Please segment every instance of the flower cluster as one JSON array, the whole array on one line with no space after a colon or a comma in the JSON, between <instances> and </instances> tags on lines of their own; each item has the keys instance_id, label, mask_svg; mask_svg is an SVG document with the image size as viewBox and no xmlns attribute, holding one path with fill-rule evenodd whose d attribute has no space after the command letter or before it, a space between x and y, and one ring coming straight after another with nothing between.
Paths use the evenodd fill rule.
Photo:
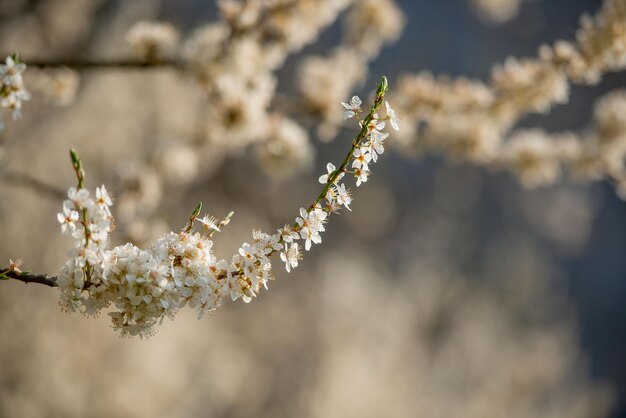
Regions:
<instances>
[{"instance_id":1,"label":"flower cluster","mask_svg":"<svg viewBox=\"0 0 626 418\"><path fill-rule=\"evenodd\" d=\"M519 176L523 184L530 187L553 184L565 171L575 179L596 180L607 177L615 184L618 195L626 200L626 90L617 90L607 94L596 102L594 110L594 126L580 134L568 132L557 134L549 134L539 129L520 130L513 132L510 139L503 146L503 151L499 157L497 164L509 169Z\"/></svg>"},{"instance_id":2,"label":"flower cluster","mask_svg":"<svg viewBox=\"0 0 626 418\"><path fill-rule=\"evenodd\" d=\"M461 78L454 80L425 73L404 75L400 77L393 99L406 119L407 126L398 142L407 151L436 150L449 156L479 164L507 169L518 175L524 185L530 187L552 184L561 176L562 168L566 168L580 178L591 180L609 178L619 185L618 192L626 181L623 167L624 149L619 135L602 130L579 134L549 135L537 129L512 131L516 124L529 113L548 113L554 105L568 103L570 83L593 84L598 82L604 73L626 69L626 2L622 0L605 0L602 8L595 17L583 16L575 42L558 41L552 46L541 46L537 58L520 59L509 58L502 64L494 67L489 84ZM618 108L621 94L615 92L609 106ZM618 132L622 132L618 124L611 123Z\"/></svg>"},{"instance_id":3,"label":"flower cluster","mask_svg":"<svg viewBox=\"0 0 626 418\"><path fill-rule=\"evenodd\" d=\"M58 279L58 284L61 290L60 306L69 311L79 311L88 315L95 315L112 304L116 309L110 313L113 328L120 331L123 336L150 335L158 321L166 316L173 317L178 309L187 305L196 309L200 317L219 306L223 294L227 292L227 281L218 279L227 277L227 270L217 268L222 264L217 262L211 251L212 242L207 235L188 231L166 234L144 250L129 243L112 249L106 249L113 222L110 209L112 201L104 186L96 189L96 200L92 199L88 190L84 188L69 188L68 199L63 206L63 212L58 214L62 232L71 234L75 240L75 246L69 253L70 257L62 269Z\"/></svg>"},{"instance_id":4,"label":"flower cluster","mask_svg":"<svg viewBox=\"0 0 626 418\"><path fill-rule=\"evenodd\" d=\"M292 225L286 225L271 235L254 229L250 243L245 242L229 260L218 260L213 254L211 237L230 221L232 213L222 220L207 215L199 219L200 206L194 211L187 226L180 232L166 234L144 249L128 243L107 250L109 236L113 229L113 219L110 209L113 201L104 186L96 189L95 199L83 185L84 175L80 161L73 150L71 154L78 180L78 187L69 188L68 197L58 218L62 232L73 236L75 244L57 280L61 292L60 304L65 310L94 315L109 307L114 307L110 313L113 328L123 336L150 336L154 331L154 327L166 317L172 318L178 310L187 305L197 310L199 318L218 308L225 296L250 302L273 278L271 257L278 253L288 272L297 267L302 255L302 247L307 251L322 241L321 235L330 214L338 212L342 208L350 209L352 199L349 191L341 181L346 173L355 176L357 186L367 181L371 166L384 151L384 141L389 134L381 132L388 121L394 129L398 129L397 114L386 101L386 117L379 118L377 112L382 105L388 82L383 78L371 109L363 118L360 99L354 96L349 104L343 104L359 122L360 132L353 141L351 151L338 168L329 162L326 174L319 178L324 187L321 193L308 209L302 208ZM196 224L202 225L202 232L193 232Z\"/></svg>"},{"instance_id":5,"label":"flower cluster","mask_svg":"<svg viewBox=\"0 0 626 418\"><path fill-rule=\"evenodd\" d=\"M219 2L221 17L220 21L198 28L183 44L182 57L190 72L206 90L207 104L203 130L207 144L237 151L254 143L265 148L265 139L271 136L275 113L268 110L274 97L277 81L274 71L281 66L289 54L295 52L316 39L320 31L334 20L353 0L262 1L258 0L242 2L228 0ZM262 159L268 155L262 149L258 154ZM284 159L289 164L295 161Z\"/></svg>"},{"instance_id":6,"label":"flower cluster","mask_svg":"<svg viewBox=\"0 0 626 418\"><path fill-rule=\"evenodd\" d=\"M299 68L298 77L298 88L307 109L323 119L323 123L318 126L318 134L322 140L332 140L337 134L337 126L341 121L339 114L335 112L332 104L348 95L367 75L368 63L378 56L383 46L397 40L402 32L405 22L405 16L394 0L363 0L355 2L347 12L344 22L344 36L340 44L326 56L311 56L303 60Z\"/></svg>"},{"instance_id":7,"label":"flower cluster","mask_svg":"<svg viewBox=\"0 0 626 418\"><path fill-rule=\"evenodd\" d=\"M374 58L378 55L384 44L394 42L399 38L404 28L405 22L404 14L393 0L359 0L350 10L347 14L345 21L345 27L346 37L344 44L355 50L359 55Z\"/></svg>"},{"instance_id":8,"label":"flower cluster","mask_svg":"<svg viewBox=\"0 0 626 418\"><path fill-rule=\"evenodd\" d=\"M555 42L553 46L543 46L540 50L540 56L542 60L553 63L564 70L570 78L577 82L594 84L600 81L603 74L609 71L617 71L623 69L626 62L626 49L623 45L626 41L626 3L622 0L605 0L600 11L595 16L583 15L581 19L581 26L576 34L576 42L560 41Z\"/></svg>"},{"instance_id":9,"label":"flower cluster","mask_svg":"<svg viewBox=\"0 0 626 418\"><path fill-rule=\"evenodd\" d=\"M5 63L0 65L0 108L11 110L14 121L21 116L22 102L30 99L31 95L25 88L22 75L26 68L25 64L21 63L14 57L10 56L6 58ZM0 127L2 127L2 122L0 118Z\"/></svg>"},{"instance_id":10,"label":"flower cluster","mask_svg":"<svg viewBox=\"0 0 626 418\"><path fill-rule=\"evenodd\" d=\"M504 147L500 160L504 166L510 168L512 172L518 174L522 184L528 187L533 187L550 184L554 183L560 174L559 156L558 149L558 142L541 131L541 130L531 129L514 133Z\"/></svg>"},{"instance_id":11,"label":"flower cluster","mask_svg":"<svg viewBox=\"0 0 626 418\"><path fill-rule=\"evenodd\" d=\"M59 279L59 285L62 289L61 298L61 305L68 310L74 310L78 301L86 302L80 291L86 286L92 286L99 287L101 283L100 274L105 267L104 261L107 256L107 247L109 234L113 229L113 219L110 209L112 202L111 198L104 186L96 189L95 199L91 196L90 192L79 184L79 188L71 187L68 191L68 199L64 201L62 212L57 214L57 218L61 226L62 233L71 235L74 240L74 246L69 253L71 257L65 265ZM100 304L100 300L92 299L95 303L85 303L86 313L94 313Z\"/></svg>"}]
</instances>

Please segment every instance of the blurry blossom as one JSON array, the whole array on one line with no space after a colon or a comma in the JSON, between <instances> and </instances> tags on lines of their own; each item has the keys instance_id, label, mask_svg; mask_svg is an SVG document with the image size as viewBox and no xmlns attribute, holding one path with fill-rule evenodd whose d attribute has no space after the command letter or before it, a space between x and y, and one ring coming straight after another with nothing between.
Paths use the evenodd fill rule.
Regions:
<instances>
[{"instance_id":1,"label":"blurry blossom","mask_svg":"<svg viewBox=\"0 0 626 418\"><path fill-rule=\"evenodd\" d=\"M46 70L40 71L29 69L28 76L28 85L32 88L35 93L41 94L43 98L56 105L61 106L71 105L75 100L77 95L80 81L80 76L77 72L67 68L63 68L56 70Z\"/></svg>"},{"instance_id":2,"label":"blurry blossom","mask_svg":"<svg viewBox=\"0 0 626 418\"><path fill-rule=\"evenodd\" d=\"M171 24L163 23L155 23L144 21L139 21L130 28L126 35L126 39L133 50L134 54L139 58L150 61L157 61L173 54L177 46L179 39L179 35L176 30Z\"/></svg>"},{"instance_id":3,"label":"blurry blossom","mask_svg":"<svg viewBox=\"0 0 626 418\"><path fill-rule=\"evenodd\" d=\"M502 24L516 17L519 12L522 0L469 0L476 13L484 22L492 24Z\"/></svg>"},{"instance_id":4,"label":"blurry blossom","mask_svg":"<svg viewBox=\"0 0 626 418\"><path fill-rule=\"evenodd\" d=\"M257 153L262 168L266 171L269 176L279 179L292 176L303 168L311 168L315 155L315 150L309 141L307 131L294 122L279 115L277 115L271 122L267 140L257 146Z\"/></svg>"}]
</instances>

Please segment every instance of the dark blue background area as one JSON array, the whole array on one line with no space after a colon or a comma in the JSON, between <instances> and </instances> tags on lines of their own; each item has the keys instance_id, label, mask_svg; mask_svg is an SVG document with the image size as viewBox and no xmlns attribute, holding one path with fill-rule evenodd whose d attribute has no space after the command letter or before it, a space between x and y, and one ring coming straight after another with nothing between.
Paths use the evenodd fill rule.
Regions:
<instances>
[{"instance_id":1,"label":"dark blue background area","mask_svg":"<svg viewBox=\"0 0 626 418\"><path fill-rule=\"evenodd\" d=\"M408 17L408 24L401 39L394 45L385 49L372 66L367 86L373 85L379 74L387 74L392 82L401 73L425 70L438 74L459 75L486 80L493 65L502 61L508 56L535 56L539 45L559 39L573 39L581 14L595 12L601 5L601 0L530 0L523 3L520 15L512 21L500 26L487 26L480 22L465 0L397 0ZM583 252L573 257L561 256L546 245L544 250L552 255L566 273L571 298L577 310L582 347L588 358L592 376L598 379L605 379L615 385L617 402L613 417L626 417L626 291L626 203L618 199L609 183L594 186L598 209L591 236ZM541 126L549 130L581 129L590 122L594 100L611 89L626 86L626 74L613 74L607 76L597 87L573 87L570 104L556 107L548 116L534 115L523 120L521 125ZM176 24L185 32L205 22L215 14L213 6L198 0L170 0L163 3L162 18ZM393 168L399 181L390 184L396 194L407 200L406 187L418 188L428 183L428 177L432 175L433 161L417 161L395 156L388 166ZM326 31L317 44L307 48L305 52L325 52L337 41L341 29L336 25ZM281 75L281 88L290 89L297 59L289 59ZM492 199L484 206L492 223L504 222L496 199ZM507 187L518 187L520 193L525 192L504 175L496 175L504 178L496 180L512 183ZM406 185L401 179L414 179L412 184Z\"/></svg>"}]
</instances>

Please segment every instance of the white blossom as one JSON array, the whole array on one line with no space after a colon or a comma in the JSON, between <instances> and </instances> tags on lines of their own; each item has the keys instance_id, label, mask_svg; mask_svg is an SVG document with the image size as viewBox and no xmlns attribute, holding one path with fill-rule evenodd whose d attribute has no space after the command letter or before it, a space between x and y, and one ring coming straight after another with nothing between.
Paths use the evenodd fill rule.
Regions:
<instances>
[{"instance_id":1,"label":"white blossom","mask_svg":"<svg viewBox=\"0 0 626 418\"><path fill-rule=\"evenodd\" d=\"M305 240L305 250L309 251L313 243L318 244L323 242L319 233L325 231L324 224L327 216L326 212L318 208L315 208L308 213L304 208L300 208L300 217L296 217L296 222L300 227L300 237Z\"/></svg>"},{"instance_id":2,"label":"white blossom","mask_svg":"<svg viewBox=\"0 0 626 418\"><path fill-rule=\"evenodd\" d=\"M26 70L26 65L22 63L16 63L14 59L10 56L5 59L5 64L0 65L0 108L8 109L12 111L12 115L14 120L21 116L22 102L30 99L31 95L25 88L23 81L22 74Z\"/></svg>"},{"instance_id":3,"label":"white blossom","mask_svg":"<svg viewBox=\"0 0 626 418\"><path fill-rule=\"evenodd\" d=\"M338 203L337 199L336 198L335 192L333 189L329 189L326 196L326 206L325 204L324 209L328 214L335 213L339 213L342 208L342 205Z\"/></svg>"},{"instance_id":4,"label":"white blossom","mask_svg":"<svg viewBox=\"0 0 626 418\"><path fill-rule=\"evenodd\" d=\"M61 230L63 234L74 231L76 227L75 222L79 221L79 213L71 209L70 205L64 204L63 207L63 213L58 213L57 216L59 223L61 223Z\"/></svg>"},{"instance_id":5,"label":"white blossom","mask_svg":"<svg viewBox=\"0 0 626 418\"><path fill-rule=\"evenodd\" d=\"M299 261L302 257L299 247L298 243L294 243L290 245L285 247L285 251L281 252L280 255L281 260L285 263L286 271L291 273L291 269L297 267Z\"/></svg>"},{"instance_id":6,"label":"white blossom","mask_svg":"<svg viewBox=\"0 0 626 418\"><path fill-rule=\"evenodd\" d=\"M341 184L337 186L335 191L336 195L336 202L341 205L345 206L348 210L352 209L348 206L351 204L352 200L349 189L347 191L345 184Z\"/></svg>"},{"instance_id":7,"label":"white blossom","mask_svg":"<svg viewBox=\"0 0 626 418\"><path fill-rule=\"evenodd\" d=\"M378 120L376 114L375 117L369 122L368 127L368 133L373 134L371 133L377 132L385 128L386 125L384 121Z\"/></svg>"},{"instance_id":8,"label":"white blossom","mask_svg":"<svg viewBox=\"0 0 626 418\"><path fill-rule=\"evenodd\" d=\"M328 163L326 167L327 169L327 174L325 174L319 177L319 183L323 184L327 184L331 175L336 171L336 167L331 163ZM338 181L343 177L345 173L342 172L337 175L336 180L337 181Z\"/></svg>"},{"instance_id":9,"label":"white blossom","mask_svg":"<svg viewBox=\"0 0 626 418\"><path fill-rule=\"evenodd\" d=\"M16 63L14 59L10 56L6 58L4 65L0 65L0 77L1 81L4 86L16 87L20 87L23 83L22 74L26 69L26 65L22 63Z\"/></svg>"},{"instance_id":10,"label":"white blossom","mask_svg":"<svg viewBox=\"0 0 626 418\"><path fill-rule=\"evenodd\" d=\"M357 168L355 170L356 184L358 188L362 183L363 183L367 182L370 172L368 169Z\"/></svg>"},{"instance_id":11,"label":"white blossom","mask_svg":"<svg viewBox=\"0 0 626 418\"><path fill-rule=\"evenodd\" d=\"M109 207L113 205L112 199L105 186L103 185L96 189L96 204L108 215L110 215L110 211Z\"/></svg>"},{"instance_id":12,"label":"white blossom","mask_svg":"<svg viewBox=\"0 0 626 418\"><path fill-rule=\"evenodd\" d=\"M78 209L83 209L88 207L92 205L93 201L89 197L89 191L86 189L78 189L74 187L70 187L68 190L68 198L74 205Z\"/></svg>"},{"instance_id":13,"label":"white blossom","mask_svg":"<svg viewBox=\"0 0 626 418\"><path fill-rule=\"evenodd\" d=\"M355 168L364 170L368 170L368 164L372 159L371 155L367 150L363 148L356 148L353 153L353 157L352 168Z\"/></svg>"},{"instance_id":14,"label":"white blossom","mask_svg":"<svg viewBox=\"0 0 626 418\"><path fill-rule=\"evenodd\" d=\"M396 112L391 106L388 101L385 101L386 110L387 114L387 117L392 127L397 131L399 131L398 118L398 116Z\"/></svg>"},{"instance_id":15,"label":"white blossom","mask_svg":"<svg viewBox=\"0 0 626 418\"><path fill-rule=\"evenodd\" d=\"M207 214L202 218L196 218L196 222L197 221L203 225L203 227L210 231L215 231L220 232L219 221L218 219L208 214Z\"/></svg>"},{"instance_id":16,"label":"white blossom","mask_svg":"<svg viewBox=\"0 0 626 418\"><path fill-rule=\"evenodd\" d=\"M279 234L271 235L263 232L257 229L253 231L254 244L256 252L259 255L263 258L273 252L281 250L284 246L279 242L281 237Z\"/></svg>"},{"instance_id":17,"label":"white blossom","mask_svg":"<svg viewBox=\"0 0 626 418\"><path fill-rule=\"evenodd\" d=\"M346 110L344 113L344 119L349 119L353 117L362 111L361 107L362 101L358 96L352 96L350 103L342 102L341 103Z\"/></svg>"},{"instance_id":18,"label":"white blossom","mask_svg":"<svg viewBox=\"0 0 626 418\"><path fill-rule=\"evenodd\" d=\"M387 133L381 133L383 132L373 131L369 136L369 140L366 145L369 154L372 162L377 162L378 158L378 155L384 153L384 140L390 135Z\"/></svg>"},{"instance_id":19,"label":"white blossom","mask_svg":"<svg viewBox=\"0 0 626 418\"><path fill-rule=\"evenodd\" d=\"M296 231L295 232L293 227L289 225L285 225L283 228L278 230L278 233L282 240L287 243L291 243L300 238L300 236Z\"/></svg>"}]
</instances>

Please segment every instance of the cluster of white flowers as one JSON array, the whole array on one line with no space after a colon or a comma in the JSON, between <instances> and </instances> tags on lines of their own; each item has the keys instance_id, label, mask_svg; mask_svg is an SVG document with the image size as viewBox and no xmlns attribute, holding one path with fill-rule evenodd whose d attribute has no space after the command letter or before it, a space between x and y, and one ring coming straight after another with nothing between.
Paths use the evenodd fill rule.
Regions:
<instances>
[{"instance_id":1,"label":"cluster of white flowers","mask_svg":"<svg viewBox=\"0 0 626 418\"><path fill-rule=\"evenodd\" d=\"M558 179L561 170L559 162L559 158L557 142L540 130L533 129L516 132L512 135L508 142L504 145L502 154L500 158L504 166L509 168L515 173L519 175L521 181L525 186L530 187L552 184Z\"/></svg>"},{"instance_id":2,"label":"cluster of white flowers","mask_svg":"<svg viewBox=\"0 0 626 418\"><path fill-rule=\"evenodd\" d=\"M5 63L0 65L0 108L11 110L14 121L21 116L22 102L30 99L31 95L25 88L22 75L26 68L25 64L18 61L13 57L10 56L6 58ZM0 118L0 129L4 126Z\"/></svg>"},{"instance_id":3,"label":"cluster of white flowers","mask_svg":"<svg viewBox=\"0 0 626 418\"><path fill-rule=\"evenodd\" d=\"M251 144L260 142L266 137L269 130L268 121L268 108L273 96L275 87L275 79L268 74L262 72L256 77L250 76L244 78L237 75L225 73L216 80L209 93L212 106L207 106L204 130L205 138L210 145L221 147L230 150L238 151Z\"/></svg>"},{"instance_id":4,"label":"cluster of white flowers","mask_svg":"<svg viewBox=\"0 0 626 418\"><path fill-rule=\"evenodd\" d=\"M199 121L200 131L209 146L236 152L254 143L263 149L255 154L267 162L267 148L277 148L264 143L272 136L273 122L276 112L269 109L276 94L277 79L274 72L284 63L289 54L295 53L318 38L319 33L336 19L341 12L348 8L346 19L346 34L344 44L328 59L315 59L304 62L302 80L311 80L302 88L307 109L322 115L327 123L320 126L326 137L335 137L336 130L330 128L336 114L329 105L346 96L365 75L367 61L375 57L383 44L396 40L403 29L404 16L393 0L251 0L243 2L236 0L220 0L218 4L219 20L196 29L181 45L180 59L189 74L193 76L205 90L207 106ZM178 37L169 25L152 22L139 22L128 31L127 40L142 58L148 59L177 44ZM302 161L302 168L307 168L305 159L280 159L290 166L283 172L293 172L293 162Z\"/></svg>"},{"instance_id":5,"label":"cluster of white flowers","mask_svg":"<svg viewBox=\"0 0 626 418\"><path fill-rule=\"evenodd\" d=\"M197 310L199 318L218 308L225 296L249 302L273 279L271 257L278 253L288 272L297 267L302 255L300 241L304 241L304 250L309 251L313 244L322 243L321 235L330 214L345 208L350 209L352 198L342 179L346 173L354 175L357 186L367 181L370 171L369 167L384 151L384 141L389 134L381 132L387 122L398 131L397 114L386 101L386 117L378 118L377 111L382 105L387 88L384 78L377 92L376 101L369 112L363 119L360 99L354 96L350 103L342 103L348 109L346 116L357 118L361 130L352 144L351 152L337 169L331 162L327 166L327 173L318 179L324 186L323 191L308 209L302 208L292 225L286 225L272 235L254 229L251 243L244 243L230 260L218 260L213 254L211 237L230 221L232 213L222 220L208 216L198 218L200 207L195 210L183 232L166 234L144 249L128 244L106 249L114 222L110 208L112 200L104 186L96 189L95 198L83 186L83 173L79 158L72 152L72 156L79 183L78 188L70 188L62 212L58 214L61 231L72 236L76 242L57 280L61 293L60 303L64 310L81 312L88 315L94 315L111 306L112 327L123 336L151 336L155 326L166 317L172 318L179 309L187 305ZM196 221L202 226L203 232L193 232Z\"/></svg>"},{"instance_id":6,"label":"cluster of white flowers","mask_svg":"<svg viewBox=\"0 0 626 418\"><path fill-rule=\"evenodd\" d=\"M620 135L602 129L578 135L550 135L537 129L512 131L516 124L529 113L548 113L555 104L568 103L570 83L592 84L598 82L604 73L626 69L626 0L605 0L602 8L595 17L583 16L575 42L558 41L552 46L541 46L537 58L521 59L509 58L502 64L494 67L489 83L461 79L436 78L427 73L401 76L392 97L406 119L407 128L397 142L408 152L433 149L457 159L463 159L479 164L508 169L518 175L524 185L530 187L552 184L559 178L563 168L587 180L608 178L620 185L626 183L623 166L624 152ZM617 110L620 100L617 95L603 107ZM604 124L598 114L617 114L604 110L596 112L597 123L600 128ZM615 131L623 132L618 123L611 123Z\"/></svg>"},{"instance_id":7,"label":"cluster of white flowers","mask_svg":"<svg viewBox=\"0 0 626 418\"><path fill-rule=\"evenodd\" d=\"M459 158L481 163L493 161L497 156L506 133L525 115L532 112L547 113L554 104L567 102L570 94L566 74L548 63L537 60L508 58L503 65L494 66L490 85L464 79L450 80L444 77L436 78L427 73L400 76L394 98L408 121L409 128L403 132L402 143L412 147L419 137L419 146L433 148Z\"/></svg>"},{"instance_id":8,"label":"cluster of white flowers","mask_svg":"<svg viewBox=\"0 0 626 418\"><path fill-rule=\"evenodd\" d=\"M71 234L75 240L75 247L69 252L70 258L62 269L57 282L61 290L61 306L68 311L79 311L88 315L95 315L112 304L116 309L110 313L113 328L120 331L123 336L147 336L151 334L155 325L166 316L173 317L178 309L186 305L196 309L200 317L219 306L223 294L227 292L227 281L219 279L227 276L227 269L218 269L222 263L217 262L211 251L212 241L205 235L188 231L166 234L145 250L128 243L111 249L106 249L113 222L110 209L112 201L104 186L96 189L96 199L91 199L88 189L71 187L68 193L69 200L64 202L63 211L57 215L63 232Z\"/></svg>"},{"instance_id":9,"label":"cluster of white flowers","mask_svg":"<svg viewBox=\"0 0 626 418\"><path fill-rule=\"evenodd\" d=\"M404 15L394 0L359 0L348 12L345 20L346 44L351 46L359 55L374 58L378 55L384 44L394 42L400 37L405 25L405 19Z\"/></svg>"},{"instance_id":10,"label":"cluster of white flowers","mask_svg":"<svg viewBox=\"0 0 626 418\"><path fill-rule=\"evenodd\" d=\"M570 139L566 144L564 155L562 159L563 163L575 177L590 180L600 179L606 177L613 181L621 198L626 200L626 90L620 89L609 93L596 102L594 110L594 126L575 140L576 135L570 134Z\"/></svg>"},{"instance_id":11,"label":"cluster of white flowers","mask_svg":"<svg viewBox=\"0 0 626 418\"><path fill-rule=\"evenodd\" d=\"M222 15L237 32L243 32L254 26L258 41L275 64L282 62L288 53L296 52L317 39L321 30L333 22L344 9L352 4L355 0L273 0L266 1L260 0L254 0L243 2L229 0L220 2ZM237 3L237 7L231 6Z\"/></svg>"},{"instance_id":12,"label":"cluster of white flowers","mask_svg":"<svg viewBox=\"0 0 626 418\"><path fill-rule=\"evenodd\" d=\"M332 103L342 99L360 83L367 76L368 63L378 56L383 46L397 40L402 32L405 22L405 16L394 0L362 0L354 3L347 12L345 20L344 38L339 46L326 56L312 56L303 60L299 68L298 77L298 89L308 110L323 119L323 123L318 126L318 134L322 140L331 140L336 137L341 119L332 107Z\"/></svg>"},{"instance_id":13,"label":"cluster of white flowers","mask_svg":"<svg viewBox=\"0 0 626 418\"><path fill-rule=\"evenodd\" d=\"M62 233L71 235L74 239L74 246L69 253L71 257L65 265L59 278L59 285L62 290L61 295L61 305L68 310L74 310L77 306L77 302L83 302L85 306L85 313L93 313L101 307L100 298L90 298L89 304L81 293L85 285L99 287L101 283L99 272L105 267L104 261L108 254L106 248L108 243L109 235L113 228L113 219L110 209L112 201L105 187L97 188L95 198L92 198L89 191L80 186L77 188L71 187L68 192L68 199L63 204L63 211L57 214Z\"/></svg>"},{"instance_id":14,"label":"cluster of white flowers","mask_svg":"<svg viewBox=\"0 0 626 418\"><path fill-rule=\"evenodd\" d=\"M565 173L570 174L574 179L589 180L598 180L607 177L614 183L621 198L626 198L626 91L618 90L609 93L597 101L594 110L594 126L580 134L569 132L551 134L539 129L526 129L513 131L507 141L502 144L493 162L496 165L509 170L518 176L524 186L533 187L553 184Z\"/></svg>"},{"instance_id":15,"label":"cluster of white flowers","mask_svg":"<svg viewBox=\"0 0 626 418\"><path fill-rule=\"evenodd\" d=\"M205 138L209 144L237 152L251 144L257 144L264 149L256 154L267 162L267 149L275 146L265 144L275 128L272 120L277 114L268 110L274 97L277 81L274 71L281 66L289 54L295 52L316 39L320 31L334 20L340 12L350 4L352 0L261 1L257 0L242 2L230 0L218 2L222 19L197 29L183 44L183 59L192 74L206 90L208 105L203 120L205 124ZM290 165L301 160L305 168L306 162L302 159L282 159ZM294 171L289 168L285 172Z\"/></svg>"},{"instance_id":16,"label":"cluster of white flowers","mask_svg":"<svg viewBox=\"0 0 626 418\"><path fill-rule=\"evenodd\" d=\"M329 140L335 137L338 131L338 124L341 120L341 116L336 112L332 104L345 97L353 90L354 86L365 78L366 69L361 59L354 51L344 48L338 48L327 57L315 56L309 57L301 63L298 73L298 89L308 109L324 122L318 126L318 135L324 140Z\"/></svg>"},{"instance_id":17,"label":"cluster of white flowers","mask_svg":"<svg viewBox=\"0 0 626 418\"><path fill-rule=\"evenodd\" d=\"M581 19L581 25L576 34L576 42L560 41L555 42L553 46L543 46L540 50L540 59L553 63L567 72L568 76L577 82L593 84L599 82L603 74L609 71L615 71L622 70L626 64L626 0L604 0L601 10L594 16L583 15Z\"/></svg>"}]
</instances>

